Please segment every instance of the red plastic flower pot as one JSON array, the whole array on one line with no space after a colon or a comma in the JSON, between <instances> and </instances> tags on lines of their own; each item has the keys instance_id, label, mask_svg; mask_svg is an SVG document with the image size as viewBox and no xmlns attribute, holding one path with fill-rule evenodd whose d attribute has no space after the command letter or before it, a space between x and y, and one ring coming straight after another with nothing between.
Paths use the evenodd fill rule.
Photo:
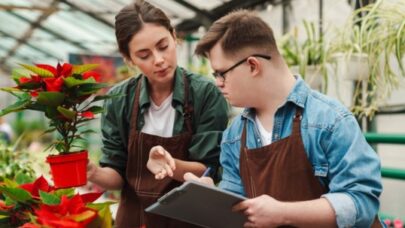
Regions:
<instances>
[{"instance_id":1,"label":"red plastic flower pot","mask_svg":"<svg viewBox=\"0 0 405 228\"><path fill-rule=\"evenodd\" d=\"M53 177L54 185L57 188L65 188L81 186L85 185L87 182L87 178L86 174L88 159L88 151L82 151L80 152L75 152L67 154L57 155L51 155L47 157L47 161L50 165L52 177Z\"/></svg>"}]
</instances>

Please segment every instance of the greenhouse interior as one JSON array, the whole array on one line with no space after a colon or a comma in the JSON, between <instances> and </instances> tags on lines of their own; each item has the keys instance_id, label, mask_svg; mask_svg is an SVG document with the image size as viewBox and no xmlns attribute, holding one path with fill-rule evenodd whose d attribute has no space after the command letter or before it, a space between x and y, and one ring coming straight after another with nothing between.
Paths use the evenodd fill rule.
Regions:
<instances>
[{"instance_id":1,"label":"greenhouse interior","mask_svg":"<svg viewBox=\"0 0 405 228\"><path fill-rule=\"evenodd\" d=\"M405 0L85 0L1 0L0 5L0 227L325 227L405 227L405 31Z\"/></svg>"}]
</instances>

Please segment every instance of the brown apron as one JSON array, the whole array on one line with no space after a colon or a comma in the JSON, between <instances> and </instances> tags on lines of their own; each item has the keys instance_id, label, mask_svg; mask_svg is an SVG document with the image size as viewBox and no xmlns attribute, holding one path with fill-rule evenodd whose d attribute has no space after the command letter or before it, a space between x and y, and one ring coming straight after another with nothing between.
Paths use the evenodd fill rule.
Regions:
<instances>
[{"instance_id":1,"label":"brown apron","mask_svg":"<svg viewBox=\"0 0 405 228\"><path fill-rule=\"evenodd\" d=\"M187 128L187 132L175 136L166 138L143 133L136 129L140 91L142 79L140 79L136 89L131 121L128 150L128 156L126 172L126 176L127 180L121 192L121 197L116 219L115 226L120 228L153 227L159 228L172 227L193 227L192 225L153 214L147 213L143 210L158 200L157 199L173 188L180 185L181 183L170 178L166 178L162 180L156 180L153 174L145 167L149 157L149 151L153 146L160 145L171 153L172 157L183 160L188 160L188 148L192 135L192 127L191 123L192 107L189 103L189 86L183 70L184 90L185 90L184 121Z\"/></svg>"},{"instance_id":2,"label":"brown apron","mask_svg":"<svg viewBox=\"0 0 405 228\"><path fill-rule=\"evenodd\" d=\"M250 149L246 148L246 121L245 121L241 139L240 172L241 177L247 196L251 198L266 194L280 201L303 201L317 199L328 191L314 175L312 166L307 157L301 135L301 130L302 108L297 107L296 113L293 120L293 127L291 135L285 138L260 148ZM373 227L382 227L377 217L372 226Z\"/></svg>"}]
</instances>

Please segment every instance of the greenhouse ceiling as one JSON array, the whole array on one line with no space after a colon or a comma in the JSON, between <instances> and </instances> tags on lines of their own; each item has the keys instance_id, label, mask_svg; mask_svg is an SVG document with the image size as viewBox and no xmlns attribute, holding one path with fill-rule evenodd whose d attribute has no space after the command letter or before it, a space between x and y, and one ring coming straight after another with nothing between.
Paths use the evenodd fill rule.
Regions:
<instances>
[{"instance_id":1,"label":"greenhouse ceiling","mask_svg":"<svg viewBox=\"0 0 405 228\"><path fill-rule=\"evenodd\" d=\"M135 1L127 0L10 0L1 0L0 5L0 64L1 70L8 72L19 63L29 63L33 62L50 63L66 60L69 53L78 53L108 55L118 55L117 47L114 34L114 18L116 13L125 5ZM178 33L182 36L192 33L202 26L209 26L213 21L232 10L240 8L249 8L266 7L267 4L274 4L282 2L273 0L155 0L148 1L165 11L170 18Z\"/></svg>"}]
</instances>

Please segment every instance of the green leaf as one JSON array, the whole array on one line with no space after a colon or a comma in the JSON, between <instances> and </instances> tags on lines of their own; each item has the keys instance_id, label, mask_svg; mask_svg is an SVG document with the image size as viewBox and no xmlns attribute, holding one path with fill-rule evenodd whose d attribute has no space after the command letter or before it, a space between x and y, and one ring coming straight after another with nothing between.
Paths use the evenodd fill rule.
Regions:
<instances>
[{"instance_id":1,"label":"green leaf","mask_svg":"<svg viewBox=\"0 0 405 228\"><path fill-rule=\"evenodd\" d=\"M41 88L41 86L42 86L40 82L25 82L27 83L22 83L20 84L19 82L18 87L22 90L33 90Z\"/></svg>"},{"instance_id":2,"label":"green leaf","mask_svg":"<svg viewBox=\"0 0 405 228\"><path fill-rule=\"evenodd\" d=\"M33 180L33 178L25 174L25 173L20 172L18 173L17 174L15 178L15 180L19 185L27 183L31 183Z\"/></svg>"},{"instance_id":3,"label":"green leaf","mask_svg":"<svg viewBox=\"0 0 405 228\"><path fill-rule=\"evenodd\" d=\"M94 216L96 212L92 210L86 210L79 214L75 214L68 216L67 217L74 220L74 221L79 222L84 221L88 219L93 217Z\"/></svg>"},{"instance_id":4,"label":"green leaf","mask_svg":"<svg viewBox=\"0 0 405 228\"><path fill-rule=\"evenodd\" d=\"M26 69L27 69L35 73L44 78L49 77L54 77L53 73L49 71L35 66L23 64L18 64L20 65Z\"/></svg>"},{"instance_id":5,"label":"green leaf","mask_svg":"<svg viewBox=\"0 0 405 228\"><path fill-rule=\"evenodd\" d=\"M97 133L97 132L91 129L87 129L89 130L85 130L79 133L81 134L79 135L84 134L93 133Z\"/></svg>"},{"instance_id":6,"label":"green leaf","mask_svg":"<svg viewBox=\"0 0 405 228\"><path fill-rule=\"evenodd\" d=\"M54 119L58 114L59 116L59 113L56 107L47 107L45 111L45 113L46 117L50 119Z\"/></svg>"},{"instance_id":7,"label":"green leaf","mask_svg":"<svg viewBox=\"0 0 405 228\"><path fill-rule=\"evenodd\" d=\"M48 106L52 106L55 107L61 105L63 102L65 97L64 93L58 92L40 92L38 97L37 100L38 103L41 104Z\"/></svg>"},{"instance_id":8,"label":"green leaf","mask_svg":"<svg viewBox=\"0 0 405 228\"><path fill-rule=\"evenodd\" d=\"M19 89L14 87L3 87L5 88L0 88L0 90L10 93L19 92L23 92Z\"/></svg>"},{"instance_id":9,"label":"green leaf","mask_svg":"<svg viewBox=\"0 0 405 228\"><path fill-rule=\"evenodd\" d=\"M19 188L13 188L2 186L0 186L0 191L2 191L4 195L5 195L18 202L20 202L24 203L32 199L30 193L23 189Z\"/></svg>"},{"instance_id":10,"label":"green leaf","mask_svg":"<svg viewBox=\"0 0 405 228\"><path fill-rule=\"evenodd\" d=\"M44 204L51 205L56 205L60 203L61 202L59 197L53 194L52 194L45 192L44 192L40 190L39 193L41 200Z\"/></svg>"},{"instance_id":11,"label":"green leaf","mask_svg":"<svg viewBox=\"0 0 405 228\"><path fill-rule=\"evenodd\" d=\"M5 186L10 187L17 188L18 186L18 184L13 180L7 179L9 178L4 178L3 182L5 183Z\"/></svg>"},{"instance_id":12,"label":"green leaf","mask_svg":"<svg viewBox=\"0 0 405 228\"><path fill-rule=\"evenodd\" d=\"M65 117L71 120L74 120L77 114L77 112L61 107L63 106L58 106L57 109L59 112L60 113Z\"/></svg>"},{"instance_id":13,"label":"green leaf","mask_svg":"<svg viewBox=\"0 0 405 228\"><path fill-rule=\"evenodd\" d=\"M69 88L80 85L87 84L92 84L96 83L95 79L92 77L89 78L85 80L77 79L73 77L69 77L64 79L64 84Z\"/></svg>"},{"instance_id":14,"label":"green leaf","mask_svg":"<svg viewBox=\"0 0 405 228\"><path fill-rule=\"evenodd\" d=\"M103 88L109 87L109 85L105 83L93 83L91 84L84 84L78 87L77 90L77 95L80 96L92 94L97 93L97 91Z\"/></svg>"},{"instance_id":15,"label":"green leaf","mask_svg":"<svg viewBox=\"0 0 405 228\"><path fill-rule=\"evenodd\" d=\"M100 65L98 64L86 64L82 65L74 65L72 70L72 74L81 74L88 71L92 70L98 67Z\"/></svg>"},{"instance_id":16,"label":"green leaf","mask_svg":"<svg viewBox=\"0 0 405 228\"><path fill-rule=\"evenodd\" d=\"M98 211L98 217L89 224L88 227L93 228L108 228L112 227L112 217L109 205L115 204L115 202L106 202L104 203L97 203L87 204L87 207L94 209Z\"/></svg>"},{"instance_id":17,"label":"green leaf","mask_svg":"<svg viewBox=\"0 0 405 228\"><path fill-rule=\"evenodd\" d=\"M104 108L99 106L93 106L84 111L90 111L94 113L95 114L101 113L104 112Z\"/></svg>"},{"instance_id":18,"label":"green leaf","mask_svg":"<svg viewBox=\"0 0 405 228\"><path fill-rule=\"evenodd\" d=\"M28 98L26 99L22 99L11 105L0 111L0 116L2 116L12 112L16 112L21 111L25 109L26 109L27 105L30 104L31 100Z\"/></svg>"},{"instance_id":19,"label":"green leaf","mask_svg":"<svg viewBox=\"0 0 405 228\"><path fill-rule=\"evenodd\" d=\"M75 192L74 188L69 188L65 189L60 189L56 190L53 194L59 197L62 197L64 195L68 197L72 197L75 193Z\"/></svg>"},{"instance_id":20,"label":"green leaf","mask_svg":"<svg viewBox=\"0 0 405 228\"><path fill-rule=\"evenodd\" d=\"M13 69L12 71L12 75L11 75L13 80L17 83L19 83L19 79L22 77L30 77L26 75L29 75L29 71L28 73L27 70L23 69Z\"/></svg>"}]
</instances>

